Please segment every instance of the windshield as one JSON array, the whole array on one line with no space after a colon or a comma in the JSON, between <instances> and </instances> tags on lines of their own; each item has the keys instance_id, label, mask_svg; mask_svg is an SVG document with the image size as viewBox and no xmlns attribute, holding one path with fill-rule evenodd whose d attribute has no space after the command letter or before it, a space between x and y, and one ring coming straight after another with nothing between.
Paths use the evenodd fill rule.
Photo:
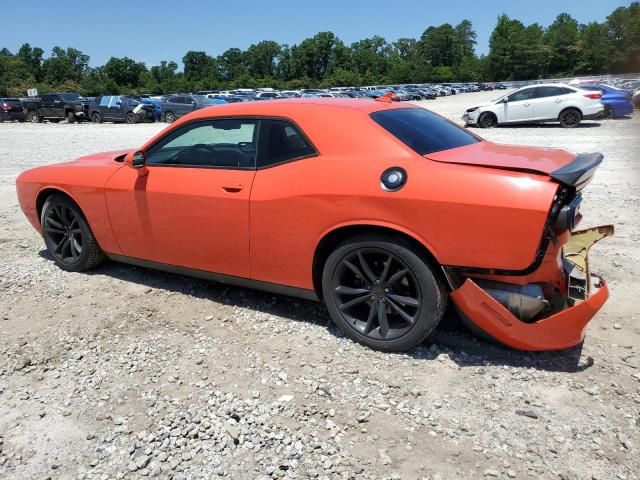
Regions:
<instances>
[{"instance_id":1,"label":"windshield","mask_svg":"<svg viewBox=\"0 0 640 480\"><path fill-rule=\"evenodd\" d=\"M420 108L398 108L398 109L378 111L370 115L373 120L401 141L421 155L432 153L477 143L480 139L466 130L436 114L428 110Z\"/></svg>"}]
</instances>

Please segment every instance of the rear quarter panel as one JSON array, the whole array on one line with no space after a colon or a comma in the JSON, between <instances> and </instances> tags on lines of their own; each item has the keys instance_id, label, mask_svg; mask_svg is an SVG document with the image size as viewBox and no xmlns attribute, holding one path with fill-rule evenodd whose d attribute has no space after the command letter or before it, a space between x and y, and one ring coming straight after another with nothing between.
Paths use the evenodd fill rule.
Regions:
<instances>
[{"instance_id":1,"label":"rear quarter panel","mask_svg":"<svg viewBox=\"0 0 640 480\"><path fill-rule=\"evenodd\" d=\"M423 158L390 135L361 112L345 111L338 122L319 114L295 119L319 150L319 156L259 170L256 175L251 195L250 229L252 278L304 288L313 288L312 267L314 252L321 239L336 228L349 225L372 225L385 226L406 233L425 245L440 264L505 269L524 269L532 263L542 235L543 228L557 185L539 175L488 168L439 163ZM380 185L380 174L390 166L400 166L408 172L408 183L398 192L385 192Z\"/></svg>"}]
</instances>

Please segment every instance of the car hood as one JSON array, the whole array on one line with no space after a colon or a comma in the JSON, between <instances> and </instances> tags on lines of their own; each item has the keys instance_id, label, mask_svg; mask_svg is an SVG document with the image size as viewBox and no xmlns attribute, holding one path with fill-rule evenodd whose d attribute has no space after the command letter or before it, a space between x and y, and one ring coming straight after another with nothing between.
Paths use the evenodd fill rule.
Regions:
<instances>
[{"instance_id":1,"label":"car hood","mask_svg":"<svg viewBox=\"0 0 640 480\"><path fill-rule=\"evenodd\" d=\"M481 108L482 107L491 106L495 105L496 102L494 101L488 101L490 102L486 102L478 104L473 105L467 109L467 111L473 109Z\"/></svg>"},{"instance_id":2,"label":"car hood","mask_svg":"<svg viewBox=\"0 0 640 480\"><path fill-rule=\"evenodd\" d=\"M571 163L576 159L576 155L565 150L496 144L488 141L481 141L476 143L435 153L425 154L426 158L439 162L450 163L524 171L530 171L547 175Z\"/></svg>"},{"instance_id":3,"label":"car hood","mask_svg":"<svg viewBox=\"0 0 640 480\"><path fill-rule=\"evenodd\" d=\"M122 150L117 150L97 153L79 157L76 159L66 163L67 166L71 164L82 166L86 165L107 164L113 164L118 157L122 157L133 149L124 149Z\"/></svg>"}]
</instances>

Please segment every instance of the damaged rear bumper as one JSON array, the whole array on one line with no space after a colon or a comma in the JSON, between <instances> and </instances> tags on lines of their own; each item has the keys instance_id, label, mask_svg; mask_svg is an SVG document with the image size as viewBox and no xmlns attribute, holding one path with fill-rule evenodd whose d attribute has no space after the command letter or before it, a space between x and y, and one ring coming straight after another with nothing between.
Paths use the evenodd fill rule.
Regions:
<instances>
[{"instance_id":1,"label":"damaged rear bumper","mask_svg":"<svg viewBox=\"0 0 640 480\"><path fill-rule=\"evenodd\" d=\"M608 298L609 292L605 281L598 276L589 272L588 253L591 246L603 238L612 235L614 230L613 226L607 225L574 232L563 250L563 261L567 279L567 291L564 308L558 311L531 323L524 322L470 278L466 278L460 287L454 290L450 296L465 321L470 322L497 342L516 349L533 351L554 350L567 348L581 343L584 337L587 325Z\"/></svg>"}]
</instances>

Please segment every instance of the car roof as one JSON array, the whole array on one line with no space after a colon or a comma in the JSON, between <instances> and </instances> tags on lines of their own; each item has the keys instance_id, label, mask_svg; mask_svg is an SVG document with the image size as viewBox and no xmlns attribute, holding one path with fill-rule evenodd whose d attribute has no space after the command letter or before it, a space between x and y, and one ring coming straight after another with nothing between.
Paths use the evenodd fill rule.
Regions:
<instances>
[{"instance_id":1,"label":"car roof","mask_svg":"<svg viewBox=\"0 0 640 480\"><path fill-rule=\"evenodd\" d=\"M570 85L563 83L542 83L538 84L526 85L522 87L519 88L536 87L564 87L575 88L575 86Z\"/></svg>"},{"instance_id":2,"label":"car roof","mask_svg":"<svg viewBox=\"0 0 640 480\"><path fill-rule=\"evenodd\" d=\"M382 110L401 108L421 108L414 105L408 105L397 102L390 103L366 99L359 99L339 97L322 97L320 98L294 98L280 99L276 101L235 103L198 110L189 115L189 119L206 118L213 116L236 115L252 115L281 116L286 117L291 110L311 110L319 108L340 110L347 109L360 111L367 114Z\"/></svg>"}]
</instances>

